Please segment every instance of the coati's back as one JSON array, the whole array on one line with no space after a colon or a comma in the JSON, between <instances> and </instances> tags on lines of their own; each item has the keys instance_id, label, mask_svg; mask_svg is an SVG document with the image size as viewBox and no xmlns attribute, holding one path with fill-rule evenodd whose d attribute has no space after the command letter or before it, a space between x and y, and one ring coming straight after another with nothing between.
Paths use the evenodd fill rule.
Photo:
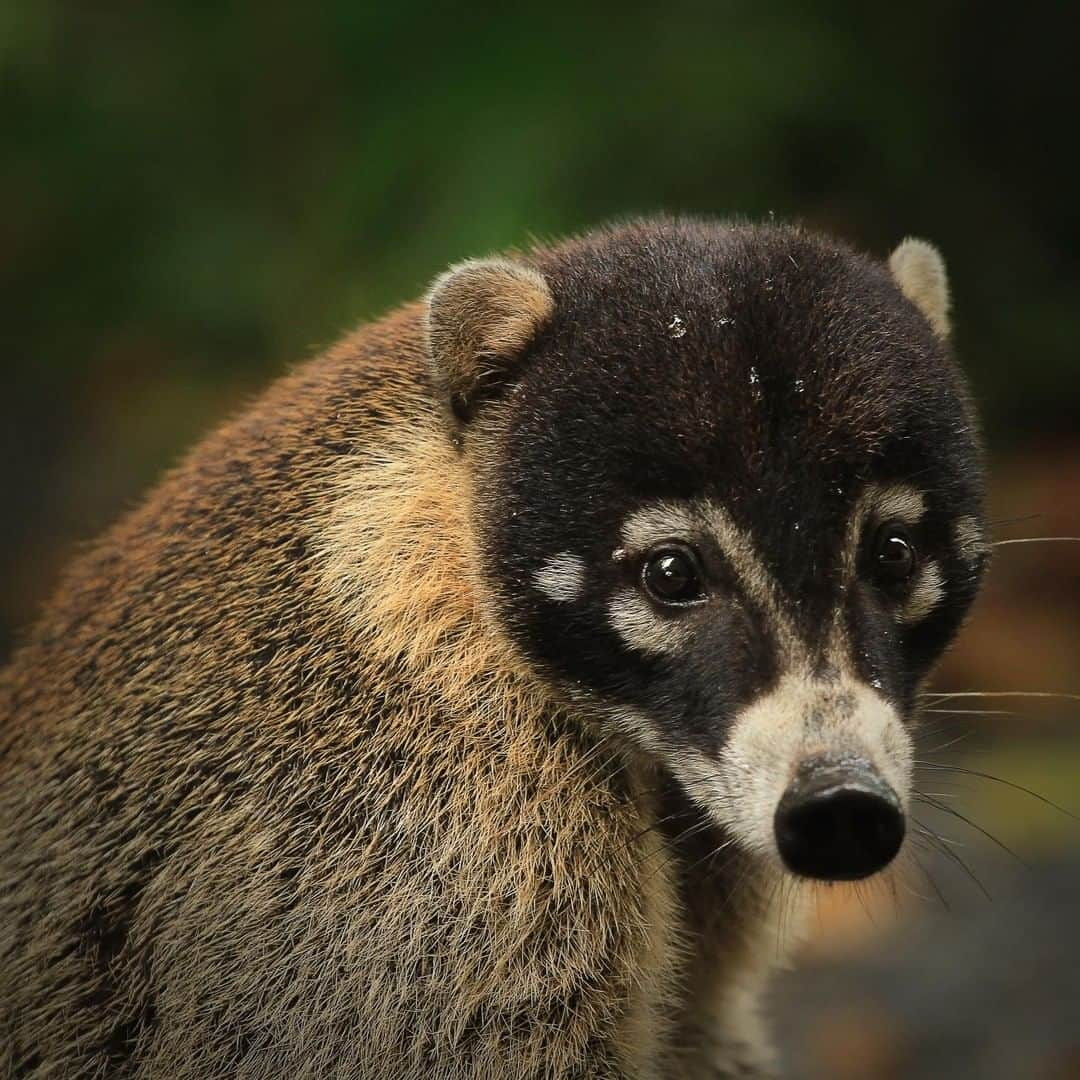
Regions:
<instances>
[{"instance_id":1,"label":"coati's back","mask_svg":"<svg viewBox=\"0 0 1080 1080\"><path fill-rule=\"evenodd\" d=\"M982 559L977 454L962 386L943 350L944 286L921 250L893 263L905 300L884 269L797 231L655 221L605 233L521 259L464 264L437 281L429 298L363 330L287 378L200 447L72 569L0 682L0 1062L15 1076L643 1076L759 1057L753 1021L734 1005L768 962L753 955L777 874L858 878L888 862L901 840L913 690L971 601ZM833 789L857 794L823 812L871 822L876 846L826 865L805 845L822 818L812 761L822 758ZM819 480L835 493L803 520L824 539L810 552L821 583L771 533L787 523L754 517L770 499ZM806 383L774 408L759 399L783 380ZM905 579L894 568L914 535L922 551ZM892 578L872 594L862 576L865 558ZM868 370L893 351L909 369L899 376ZM916 479L943 453L937 483Z\"/></svg>"}]
</instances>

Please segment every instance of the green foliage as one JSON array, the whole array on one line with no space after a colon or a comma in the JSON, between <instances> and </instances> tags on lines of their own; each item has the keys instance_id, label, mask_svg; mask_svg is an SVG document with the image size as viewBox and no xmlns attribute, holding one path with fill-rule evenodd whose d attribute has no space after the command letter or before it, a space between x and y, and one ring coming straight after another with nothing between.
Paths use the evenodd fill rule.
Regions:
<instances>
[{"instance_id":1,"label":"green foliage","mask_svg":"<svg viewBox=\"0 0 1080 1080\"><path fill-rule=\"evenodd\" d=\"M728 215L799 217L883 254L906 233L926 234L943 248L956 286L958 337L997 440L1072 425L1078 386L1076 359L1078 214L1067 140L1076 115L1072 19L1063 5L1050 22L1029 8L1000 23L960 2L888 5L729 2L559 7L368 4L347 0L301 5L10 0L0 7L0 273L11 419L0 447L17 466L16 518L40 532L42 512L90 532L238 394L367 317L417 294L449 261L653 209ZM53 467L78 491L42 511L38 501ZM154 415L132 443L119 427L134 408ZM109 464L109 475L78 473L87 447Z\"/></svg>"}]
</instances>

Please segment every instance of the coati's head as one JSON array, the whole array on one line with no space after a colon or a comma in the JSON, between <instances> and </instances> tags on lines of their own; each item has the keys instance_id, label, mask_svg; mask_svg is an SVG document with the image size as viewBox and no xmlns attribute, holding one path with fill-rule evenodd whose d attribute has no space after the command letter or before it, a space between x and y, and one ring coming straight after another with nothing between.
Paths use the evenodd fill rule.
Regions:
<instances>
[{"instance_id":1,"label":"coati's head","mask_svg":"<svg viewBox=\"0 0 1080 1080\"><path fill-rule=\"evenodd\" d=\"M569 694L654 757L743 848L808 878L855 879L885 867L902 844L912 765L910 733L918 686L956 630L977 589L986 553L979 440L965 385L947 346L947 288L941 259L929 245L907 240L885 265L797 228L659 220L615 228L516 260L470 261L438 278L429 296L429 344L434 374L449 403L451 436L471 459L479 556L501 621L526 655Z\"/></svg>"}]
</instances>

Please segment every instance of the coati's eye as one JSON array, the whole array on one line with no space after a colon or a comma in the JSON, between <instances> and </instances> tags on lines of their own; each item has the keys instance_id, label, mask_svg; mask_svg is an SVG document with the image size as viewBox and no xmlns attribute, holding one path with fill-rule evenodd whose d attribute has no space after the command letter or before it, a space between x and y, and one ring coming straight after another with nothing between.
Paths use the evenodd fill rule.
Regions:
<instances>
[{"instance_id":1,"label":"coati's eye","mask_svg":"<svg viewBox=\"0 0 1080 1080\"><path fill-rule=\"evenodd\" d=\"M889 523L880 527L875 537L873 555L874 572L880 583L886 586L900 584L910 579L918 564L918 555L910 534L904 526L896 523Z\"/></svg>"},{"instance_id":2,"label":"coati's eye","mask_svg":"<svg viewBox=\"0 0 1080 1080\"><path fill-rule=\"evenodd\" d=\"M642 582L652 597L662 604L673 605L686 605L695 603L705 599L698 562L692 550L681 546L666 545L652 552L645 561L642 570Z\"/></svg>"}]
</instances>

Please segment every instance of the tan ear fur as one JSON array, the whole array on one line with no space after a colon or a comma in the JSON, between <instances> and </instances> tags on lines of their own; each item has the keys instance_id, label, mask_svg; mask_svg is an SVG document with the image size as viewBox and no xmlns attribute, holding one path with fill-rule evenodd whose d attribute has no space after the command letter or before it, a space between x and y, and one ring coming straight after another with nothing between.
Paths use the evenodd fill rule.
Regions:
<instances>
[{"instance_id":1,"label":"tan ear fur","mask_svg":"<svg viewBox=\"0 0 1080 1080\"><path fill-rule=\"evenodd\" d=\"M543 275L522 264L506 259L469 260L451 268L436 279L427 296L427 344L436 379L446 388L454 414L464 421L471 412L471 402L476 389L506 371L511 360L521 353L552 315L553 299Z\"/></svg>"},{"instance_id":2,"label":"tan ear fur","mask_svg":"<svg viewBox=\"0 0 1080 1080\"><path fill-rule=\"evenodd\" d=\"M937 335L943 339L948 337L950 330L949 310L951 303L947 274L943 258L934 246L922 239L908 238L900 243L889 258L889 269L900 290L924 315Z\"/></svg>"}]
</instances>

